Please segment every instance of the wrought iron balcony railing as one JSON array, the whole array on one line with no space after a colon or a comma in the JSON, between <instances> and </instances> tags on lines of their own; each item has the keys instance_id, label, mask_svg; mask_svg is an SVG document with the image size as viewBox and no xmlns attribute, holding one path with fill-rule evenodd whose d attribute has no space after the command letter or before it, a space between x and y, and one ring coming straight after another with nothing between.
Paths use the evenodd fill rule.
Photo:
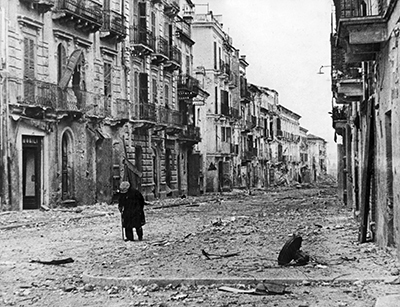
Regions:
<instances>
[{"instance_id":1,"label":"wrought iron balcony railing","mask_svg":"<svg viewBox=\"0 0 400 307\"><path fill-rule=\"evenodd\" d=\"M36 80L26 79L24 80L15 80L9 82L10 98L10 103L28 107L40 107L53 110L57 112L79 112L87 116L106 117L111 117L117 119L128 119L129 115L129 101L124 99L113 99L110 97L106 98L103 94L94 93L74 87L61 88L57 84Z\"/></svg>"},{"instance_id":2,"label":"wrought iron balcony railing","mask_svg":"<svg viewBox=\"0 0 400 307\"><path fill-rule=\"evenodd\" d=\"M257 125L257 121L258 123L257 118L256 116L255 116L251 116L252 128L255 128Z\"/></svg>"},{"instance_id":3,"label":"wrought iron balcony railing","mask_svg":"<svg viewBox=\"0 0 400 307\"><path fill-rule=\"evenodd\" d=\"M341 106L334 106L332 109L332 117L333 121L338 121L347 120L347 107L345 106L339 107Z\"/></svg>"},{"instance_id":4,"label":"wrought iron balcony railing","mask_svg":"<svg viewBox=\"0 0 400 307\"><path fill-rule=\"evenodd\" d=\"M84 112L87 106L91 105L98 97L98 95L81 90L75 87L60 88L56 84L30 79L25 79L21 81L10 85L10 90L14 89L19 95L16 96L16 103L28 106L37 106L45 108L50 108L54 110L77 111Z\"/></svg>"},{"instance_id":5,"label":"wrought iron balcony railing","mask_svg":"<svg viewBox=\"0 0 400 307\"><path fill-rule=\"evenodd\" d=\"M157 109L157 122L167 126L182 126L182 115L179 111L160 106Z\"/></svg>"},{"instance_id":6,"label":"wrought iron balcony railing","mask_svg":"<svg viewBox=\"0 0 400 307\"><path fill-rule=\"evenodd\" d=\"M29 5L31 5L35 8L41 13L44 13L50 10L55 4L55 0L20 0L20 1Z\"/></svg>"},{"instance_id":7,"label":"wrought iron balcony railing","mask_svg":"<svg viewBox=\"0 0 400 307\"><path fill-rule=\"evenodd\" d=\"M195 78L188 74L182 74L178 76L178 89L186 89L192 91L196 90L199 86L199 81Z\"/></svg>"},{"instance_id":8,"label":"wrought iron balcony railing","mask_svg":"<svg viewBox=\"0 0 400 307\"><path fill-rule=\"evenodd\" d=\"M230 113L233 118L239 119L240 117L239 109L237 108L231 107L230 109Z\"/></svg>"},{"instance_id":9,"label":"wrought iron balcony railing","mask_svg":"<svg viewBox=\"0 0 400 307\"><path fill-rule=\"evenodd\" d=\"M171 46L170 49L170 60L175 62L181 65L182 61L182 54L178 47L176 46Z\"/></svg>"},{"instance_id":10,"label":"wrought iron balcony railing","mask_svg":"<svg viewBox=\"0 0 400 307\"><path fill-rule=\"evenodd\" d=\"M156 47L157 52L167 57L169 57L170 54L168 40L161 36L159 36L157 40L157 49Z\"/></svg>"},{"instance_id":11,"label":"wrought iron balcony railing","mask_svg":"<svg viewBox=\"0 0 400 307\"><path fill-rule=\"evenodd\" d=\"M145 28L137 27L139 26L135 26L130 28L130 44L133 45L142 45L152 50L153 52L155 49L155 39L153 33Z\"/></svg>"},{"instance_id":12,"label":"wrought iron balcony railing","mask_svg":"<svg viewBox=\"0 0 400 307\"><path fill-rule=\"evenodd\" d=\"M229 63L227 63L222 60L220 60L220 70L221 74L230 76L231 71Z\"/></svg>"},{"instance_id":13,"label":"wrought iron balcony railing","mask_svg":"<svg viewBox=\"0 0 400 307\"><path fill-rule=\"evenodd\" d=\"M198 95L199 91L199 81L195 78L187 74L182 74L178 76L178 94L180 99L184 99L196 97Z\"/></svg>"},{"instance_id":14,"label":"wrought iron balcony railing","mask_svg":"<svg viewBox=\"0 0 400 307\"><path fill-rule=\"evenodd\" d=\"M183 138L189 139L197 142L201 141L201 139L200 128L196 126L190 125L184 126L184 129L182 130L182 134L181 134Z\"/></svg>"},{"instance_id":15,"label":"wrought iron balcony railing","mask_svg":"<svg viewBox=\"0 0 400 307\"><path fill-rule=\"evenodd\" d=\"M191 39L191 28L190 24L188 24L185 20L181 19L176 23L177 29L177 34L179 35L183 35L190 39Z\"/></svg>"},{"instance_id":16,"label":"wrought iron balcony railing","mask_svg":"<svg viewBox=\"0 0 400 307\"><path fill-rule=\"evenodd\" d=\"M104 11L103 14L103 24L102 31L106 32L110 32L110 35L124 37L126 36L126 34L125 17L121 14L110 10L111 11Z\"/></svg>"},{"instance_id":17,"label":"wrought iron balcony railing","mask_svg":"<svg viewBox=\"0 0 400 307\"><path fill-rule=\"evenodd\" d=\"M131 119L134 120L138 120L143 121L141 120L147 121L156 122L157 118L156 112L156 108L155 104L149 103L138 103L140 104L135 104L133 107L133 111L131 115Z\"/></svg>"},{"instance_id":18,"label":"wrought iron balcony railing","mask_svg":"<svg viewBox=\"0 0 400 307\"><path fill-rule=\"evenodd\" d=\"M179 12L180 11L180 7L178 2L174 0L169 0L168 2L167 0L164 6L164 12L167 16L171 17L175 17Z\"/></svg>"},{"instance_id":19,"label":"wrought iron balcony railing","mask_svg":"<svg viewBox=\"0 0 400 307\"><path fill-rule=\"evenodd\" d=\"M64 11L66 15L56 15L57 17L62 18L72 15L79 17L84 20L83 22L88 22L92 24L91 29L97 31L101 27L103 14L102 9L102 5L94 1L90 0L85 1L75 0L58 0L57 11ZM75 22L82 23L82 20L78 18ZM97 27L93 27L94 24Z\"/></svg>"},{"instance_id":20,"label":"wrought iron balcony railing","mask_svg":"<svg viewBox=\"0 0 400 307\"><path fill-rule=\"evenodd\" d=\"M230 109L229 105L226 103L222 103L221 106L221 114L226 116L229 117L231 116Z\"/></svg>"},{"instance_id":21,"label":"wrought iron balcony railing","mask_svg":"<svg viewBox=\"0 0 400 307\"><path fill-rule=\"evenodd\" d=\"M130 101L126 99L122 99L118 98L117 100L116 98L116 111L115 118L121 120L125 119L127 120L129 119Z\"/></svg>"},{"instance_id":22,"label":"wrought iron balcony railing","mask_svg":"<svg viewBox=\"0 0 400 307\"><path fill-rule=\"evenodd\" d=\"M361 17L372 16L381 16L387 8L387 0L378 0L378 5L376 8L368 7L364 0L334 0L336 11L336 17L337 25L340 19L344 19Z\"/></svg>"}]
</instances>

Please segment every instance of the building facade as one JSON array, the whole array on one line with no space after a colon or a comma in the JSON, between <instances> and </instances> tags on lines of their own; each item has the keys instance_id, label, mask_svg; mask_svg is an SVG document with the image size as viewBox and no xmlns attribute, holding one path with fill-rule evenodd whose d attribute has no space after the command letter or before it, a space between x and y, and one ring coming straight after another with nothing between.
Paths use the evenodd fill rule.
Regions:
<instances>
[{"instance_id":1,"label":"building facade","mask_svg":"<svg viewBox=\"0 0 400 307\"><path fill-rule=\"evenodd\" d=\"M101 1L89 0L84 2L75 0L32 1L28 0L13 1L1 0L1 7L1 167L1 198L2 210L14 210L38 208L42 205L51 206L62 204L91 204L97 202L111 202L121 180L128 179L149 199L180 194L199 193L198 175L200 159L194 148L200 137L199 130L195 125L193 99L203 100L207 94L199 88L199 83L192 76L191 10L195 7L191 1Z\"/></svg>"},{"instance_id":2,"label":"building facade","mask_svg":"<svg viewBox=\"0 0 400 307\"><path fill-rule=\"evenodd\" d=\"M333 125L337 134L336 138L338 145L338 170L339 192L346 204L352 206L360 223L359 242L375 241L381 246L396 246L400 255L400 192L394 188L399 184L399 152L400 148L398 76L399 65L398 60L399 48L398 48L400 4L397 0L339 1L334 1L335 7L334 17L335 25L331 38L332 54L332 85L334 102L332 111Z\"/></svg>"}]
</instances>

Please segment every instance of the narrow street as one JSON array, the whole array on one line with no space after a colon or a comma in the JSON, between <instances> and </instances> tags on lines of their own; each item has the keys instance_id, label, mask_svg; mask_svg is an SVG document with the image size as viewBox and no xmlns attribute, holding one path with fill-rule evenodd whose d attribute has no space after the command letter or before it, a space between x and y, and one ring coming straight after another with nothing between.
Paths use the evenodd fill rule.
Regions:
<instances>
[{"instance_id":1,"label":"narrow street","mask_svg":"<svg viewBox=\"0 0 400 307\"><path fill-rule=\"evenodd\" d=\"M122 238L119 213L116 205L99 204L88 206L40 211L5 212L0 214L0 238L1 242L0 269L0 306L222 306L374 306L377 297L399 292L399 267L396 262L394 250L380 249L372 243L357 244L358 228L350 208L345 207L337 200L335 187L326 185L317 187L285 187L269 190L254 190L249 194L241 189L228 193L151 202L145 209L147 222L144 228L144 241L124 242ZM310 256L310 262L302 266L279 266L277 260L279 252L293 233L303 237L301 249ZM286 286L284 293L265 295L224 292L219 288L225 285L237 289L253 289L262 281L282 284ZM72 258L73 262L59 265L45 265L31 260L45 261L60 260Z\"/></svg>"}]
</instances>

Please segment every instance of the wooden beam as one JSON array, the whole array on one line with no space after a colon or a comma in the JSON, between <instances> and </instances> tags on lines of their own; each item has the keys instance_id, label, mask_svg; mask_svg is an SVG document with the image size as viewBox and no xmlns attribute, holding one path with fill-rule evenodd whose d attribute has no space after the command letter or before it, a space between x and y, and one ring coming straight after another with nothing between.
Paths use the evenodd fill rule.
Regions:
<instances>
[{"instance_id":1,"label":"wooden beam","mask_svg":"<svg viewBox=\"0 0 400 307\"><path fill-rule=\"evenodd\" d=\"M360 213L361 219L360 223L359 242L364 244L367 240L368 219L370 208L370 198L371 180L372 176L371 172L373 164L374 150L374 126L373 128L374 120L374 98L368 100L367 105L366 120L367 128L366 126L364 147L363 154L364 152L363 159L361 166L361 194Z\"/></svg>"}]
</instances>

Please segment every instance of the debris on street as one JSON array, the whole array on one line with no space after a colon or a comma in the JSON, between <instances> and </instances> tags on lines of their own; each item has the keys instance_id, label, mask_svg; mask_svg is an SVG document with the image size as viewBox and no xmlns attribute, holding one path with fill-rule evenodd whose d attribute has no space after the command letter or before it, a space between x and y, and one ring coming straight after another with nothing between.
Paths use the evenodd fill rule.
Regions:
<instances>
[{"instance_id":1,"label":"debris on street","mask_svg":"<svg viewBox=\"0 0 400 307\"><path fill-rule=\"evenodd\" d=\"M226 258L235 256L239 255L239 252L230 253L224 254L214 254L206 252L203 248L202 250L202 254L209 260L213 259Z\"/></svg>"},{"instance_id":2,"label":"debris on street","mask_svg":"<svg viewBox=\"0 0 400 307\"><path fill-rule=\"evenodd\" d=\"M63 264L72 263L74 262L74 259L73 259L69 257L69 258L60 259L56 260L47 261L37 260L32 260L29 262L34 263L38 263L48 265L59 265Z\"/></svg>"}]
</instances>

